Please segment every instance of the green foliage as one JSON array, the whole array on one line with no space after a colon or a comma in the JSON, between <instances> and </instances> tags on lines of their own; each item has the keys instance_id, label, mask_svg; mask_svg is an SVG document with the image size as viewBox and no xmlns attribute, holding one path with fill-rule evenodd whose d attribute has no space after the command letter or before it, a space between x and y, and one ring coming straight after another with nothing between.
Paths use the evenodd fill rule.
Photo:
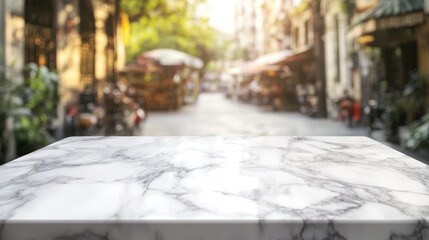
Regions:
<instances>
[{"instance_id":1,"label":"green foliage","mask_svg":"<svg viewBox=\"0 0 429 240\"><path fill-rule=\"evenodd\" d=\"M8 134L12 134L6 131L11 130L7 126L8 119L16 113L14 112L23 112L18 110L22 104L22 100L19 95L19 92L21 84L19 82L15 82L5 78L6 77L2 76L0 78L0 163L5 159L7 150L6 150L8 138Z\"/></svg>"},{"instance_id":2,"label":"green foliage","mask_svg":"<svg viewBox=\"0 0 429 240\"><path fill-rule=\"evenodd\" d=\"M2 115L2 126L4 126L5 120L8 116L14 116L14 133L18 147L17 151L18 155L23 155L38 149L48 144L52 141L50 136L47 131L56 115L57 104L59 99L58 90L58 82L57 73L48 70L45 66L40 67L33 63L28 65L27 69L28 73L28 77L21 83L15 83L11 81L5 81L6 85L3 89L6 93L1 101Z\"/></svg>"},{"instance_id":3,"label":"green foliage","mask_svg":"<svg viewBox=\"0 0 429 240\"><path fill-rule=\"evenodd\" d=\"M424 100L426 97L428 86L426 79L420 76L416 73L410 74L410 79L403 92L396 91L386 94L386 102L387 106L386 111L386 136L388 140L394 142L398 141L399 127L411 124L415 121L421 118L424 113Z\"/></svg>"},{"instance_id":4,"label":"green foliage","mask_svg":"<svg viewBox=\"0 0 429 240\"><path fill-rule=\"evenodd\" d=\"M58 89L58 78L56 73L48 70L45 66L39 67L35 64L29 64L27 69L29 77L23 83L21 90L23 100L23 112L28 114L17 114L17 121L15 131L17 142L21 144L23 150L22 154L33 151L48 144L51 140L49 135L46 130L50 127L52 121L56 116L57 104L59 100Z\"/></svg>"},{"instance_id":5,"label":"green foliage","mask_svg":"<svg viewBox=\"0 0 429 240\"><path fill-rule=\"evenodd\" d=\"M429 150L429 114L426 114L421 120L413 122L413 123L408 126L403 134L402 138L402 145L411 150L424 149L427 151Z\"/></svg>"},{"instance_id":6,"label":"green foliage","mask_svg":"<svg viewBox=\"0 0 429 240\"><path fill-rule=\"evenodd\" d=\"M171 48L186 52L202 59L206 65L210 60L217 58L221 52L218 48L222 48L222 40L217 36L217 32L210 26L207 18L200 17L196 16L196 9L206 0L196 0L192 1L186 0L144 0L128 0L122 2L122 8L129 16L131 22L130 31L131 31L130 38L127 44L127 57L128 61L133 61L140 53L157 48Z\"/></svg>"},{"instance_id":7,"label":"green foliage","mask_svg":"<svg viewBox=\"0 0 429 240\"><path fill-rule=\"evenodd\" d=\"M121 1L121 9L128 14L131 22L137 22L142 18L165 17L169 17L175 15L184 15L195 12L197 6L206 0L127 0L125 1Z\"/></svg>"},{"instance_id":8,"label":"green foliage","mask_svg":"<svg viewBox=\"0 0 429 240\"><path fill-rule=\"evenodd\" d=\"M353 13L355 9L356 5L356 0L341 0L341 3L340 1L342 11L348 15L349 16L351 16Z\"/></svg>"}]
</instances>

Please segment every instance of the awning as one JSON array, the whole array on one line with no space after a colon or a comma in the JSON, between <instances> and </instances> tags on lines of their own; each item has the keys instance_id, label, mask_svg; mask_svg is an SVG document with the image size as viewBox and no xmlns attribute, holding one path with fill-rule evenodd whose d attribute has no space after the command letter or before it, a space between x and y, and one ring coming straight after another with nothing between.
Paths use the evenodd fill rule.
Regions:
<instances>
[{"instance_id":1,"label":"awning","mask_svg":"<svg viewBox=\"0 0 429 240\"><path fill-rule=\"evenodd\" d=\"M349 32L349 37L355 39L366 34L369 34L377 31L390 29L394 28L409 27L415 26L424 23L424 11L425 0L380 0L380 2L374 7L356 16L353 20L352 28Z\"/></svg>"},{"instance_id":2,"label":"awning","mask_svg":"<svg viewBox=\"0 0 429 240\"><path fill-rule=\"evenodd\" d=\"M290 65L299 64L310 59L312 59L313 55L313 47L309 47L307 48L295 53L295 54L288 57L284 62L286 65Z\"/></svg>"},{"instance_id":3,"label":"awning","mask_svg":"<svg viewBox=\"0 0 429 240\"><path fill-rule=\"evenodd\" d=\"M256 74L264 72L272 71L276 71L280 70L282 66L281 66L284 61L290 56L291 56L293 52L289 50L284 50L277 52L264 55L263 55L252 61L246 62L242 64L239 68L241 69L241 73L244 74Z\"/></svg>"},{"instance_id":4,"label":"awning","mask_svg":"<svg viewBox=\"0 0 429 240\"><path fill-rule=\"evenodd\" d=\"M122 73L151 73L160 72L161 70L156 64L148 62L143 63L141 62L134 62L126 65Z\"/></svg>"},{"instance_id":5,"label":"awning","mask_svg":"<svg viewBox=\"0 0 429 240\"><path fill-rule=\"evenodd\" d=\"M260 66L274 65L280 63L285 60L290 56L294 53L293 52L289 50L284 50L282 51L281 51L264 55L263 55L259 57L255 60L255 63Z\"/></svg>"},{"instance_id":6,"label":"awning","mask_svg":"<svg viewBox=\"0 0 429 240\"><path fill-rule=\"evenodd\" d=\"M137 60L133 62L127 63L121 73L152 73L159 72L162 70L156 60L145 58L137 58Z\"/></svg>"},{"instance_id":7,"label":"awning","mask_svg":"<svg viewBox=\"0 0 429 240\"><path fill-rule=\"evenodd\" d=\"M183 52L177 50L171 49L156 49L144 53L138 58L147 58L152 59L158 61L160 65L165 66L186 66L198 69L201 69L203 66L203 61L200 59Z\"/></svg>"}]
</instances>

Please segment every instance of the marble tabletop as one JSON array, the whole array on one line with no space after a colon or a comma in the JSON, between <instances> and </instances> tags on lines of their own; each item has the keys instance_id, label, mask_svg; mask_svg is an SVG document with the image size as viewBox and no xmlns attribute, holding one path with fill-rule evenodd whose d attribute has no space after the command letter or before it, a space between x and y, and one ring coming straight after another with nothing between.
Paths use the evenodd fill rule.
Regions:
<instances>
[{"instance_id":1,"label":"marble tabletop","mask_svg":"<svg viewBox=\"0 0 429 240\"><path fill-rule=\"evenodd\" d=\"M365 137L74 137L65 139L0 167L0 240L41 239L69 240L170 239L204 240L273 239L349 239L353 240L374 239L429 239L429 167L386 146Z\"/></svg>"}]
</instances>

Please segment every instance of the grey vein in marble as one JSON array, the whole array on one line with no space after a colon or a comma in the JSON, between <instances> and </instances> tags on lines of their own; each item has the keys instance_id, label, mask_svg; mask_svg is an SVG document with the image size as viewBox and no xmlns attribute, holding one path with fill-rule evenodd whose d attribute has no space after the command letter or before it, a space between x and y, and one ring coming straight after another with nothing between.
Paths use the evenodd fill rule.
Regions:
<instances>
[{"instance_id":1,"label":"grey vein in marble","mask_svg":"<svg viewBox=\"0 0 429 240\"><path fill-rule=\"evenodd\" d=\"M0 219L4 222L37 221L101 221L106 222L133 221L150 223L166 221L182 223L216 221L220 223L261 222L299 223L296 232L303 234L307 222L325 221L323 234L331 234L331 239L341 239L342 235L334 232L334 224L352 222L372 223L407 222L407 233L390 231L390 239L409 239L400 236L411 236L419 226L423 229L429 218L429 167L379 143L364 137L132 137L89 137L85 138L68 138L0 167Z\"/></svg>"}]
</instances>

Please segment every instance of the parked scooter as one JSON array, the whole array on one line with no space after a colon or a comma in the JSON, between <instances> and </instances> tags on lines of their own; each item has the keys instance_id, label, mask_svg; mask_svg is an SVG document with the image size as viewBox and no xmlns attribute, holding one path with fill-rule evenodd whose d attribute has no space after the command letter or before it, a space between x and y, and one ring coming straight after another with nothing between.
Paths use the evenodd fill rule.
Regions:
<instances>
[{"instance_id":1,"label":"parked scooter","mask_svg":"<svg viewBox=\"0 0 429 240\"><path fill-rule=\"evenodd\" d=\"M101 131L103 118L104 118L104 109L100 106L96 104L96 95L94 90L88 88L83 91L80 95L79 100L78 115L77 113L78 119L78 125L79 135L92 135L97 134Z\"/></svg>"},{"instance_id":2,"label":"parked scooter","mask_svg":"<svg viewBox=\"0 0 429 240\"><path fill-rule=\"evenodd\" d=\"M102 124L104 116L104 109L100 106L96 104L96 99L95 95L91 89L86 89L79 95L79 99L77 102L69 104L66 110L66 114L65 118L66 122L65 135L68 136L81 136L94 135L99 134L102 128L103 124Z\"/></svg>"},{"instance_id":3,"label":"parked scooter","mask_svg":"<svg viewBox=\"0 0 429 240\"><path fill-rule=\"evenodd\" d=\"M384 129L385 121L385 109L379 105L377 101L373 99L371 99L368 104L364 109L365 119L367 128L367 132L368 136L371 136L373 131L376 130L380 130Z\"/></svg>"},{"instance_id":4,"label":"parked scooter","mask_svg":"<svg viewBox=\"0 0 429 240\"><path fill-rule=\"evenodd\" d=\"M315 94L314 90L310 91L309 90L307 86L299 85L298 85L296 89L300 112L307 115L312 117L316 116L319 112L318 103L319 99Z\"/></svg>"},{"instance_id":5,"label":"parked scooter","mask_svg":"<svg viewBox=\"0 0 429 240\"><path fill-rule=\"evenodd\" d=\"M127 136L134 135L138 135L142 134L142 129L143 123L146 118L146 113L142 106L137 101L135 97L131 88L122 83L120 83L114 86L106 86L104 94L105 94L106 110L107 110L106 117L106 135L122 135Z\"/></svg>"}]
</instances>

